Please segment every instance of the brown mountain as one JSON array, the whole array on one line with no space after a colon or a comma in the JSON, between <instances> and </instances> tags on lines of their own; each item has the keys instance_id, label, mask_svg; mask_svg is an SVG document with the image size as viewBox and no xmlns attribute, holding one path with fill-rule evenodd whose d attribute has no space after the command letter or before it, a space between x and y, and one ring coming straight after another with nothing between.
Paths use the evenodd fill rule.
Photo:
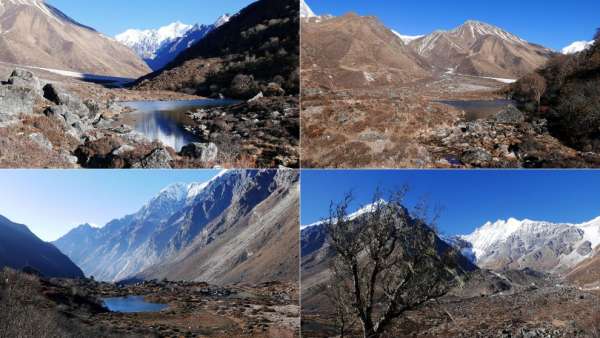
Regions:
<instances>
[{"instance_id":1,"label":"brown mountain","mask_svg":"<svg viewBox=\"0 0 600 338\"><path fill-rule=\"evenodd\" d=\"M462 25L450 31L436 31L411 42L410 46L422 57L432 65L444 69L452 69L455 73L479 76L506 78L518 78L545 64L553 54L551 50L524 40L497 27L479 21L467 21Z\"/></svg>"},{"instance_id":2,"label":"brown mountain","mask_svg":"<svg viewBox=\"0 0 600 338\"><path fill-rule=\"evenodd\" d=\"M136 78L151 71L145 63L130 49L92 29L73 20L56 8L46 3L42 0L0 0L0 61L29 66L33 66L86 73Z\"/></svg>"},{"instance_id":3,"label":"brown mountain","mask_svg":"<svg viewBox=\"0 0 600 338\"><path fill-rule=\"evenodd\" d=\"M390 85L408 82L427 77L429 73L428 66L412 49L407 46L375 17L363 17L353 14L348 14L342 17L324 18L306 18L301 24L301 64L303 85L310 87L320 87L345 89L381 85Z\"/></svg>"}]
</instances>

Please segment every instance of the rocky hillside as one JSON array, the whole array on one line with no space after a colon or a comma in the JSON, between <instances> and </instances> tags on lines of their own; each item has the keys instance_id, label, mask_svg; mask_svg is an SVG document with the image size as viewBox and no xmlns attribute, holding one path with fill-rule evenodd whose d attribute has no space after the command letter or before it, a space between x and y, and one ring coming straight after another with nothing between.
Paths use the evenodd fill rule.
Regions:
<instances>
[{"instance_id":1,"label":"rocky hillside","mask_svg":"<svg viewBox=\"0 0 600 338\"><path fill-rule=\"evenodd\" d=\"M410 46L430 64L444 70L449 70L455 73L480 76L515 79L528 73L545 64L552 55L552 51L539 45L530 43L500 28L478 21L467 21L462 25L450 31L436 31L430 34L410 42Z\"/></svg>"},{"instance_id":2,"label":"rocky hillside","mask_svg":"<svg viewBox=\"0 0 600 338\"><path fill-rule=\"evenodd\" d=\"M426 62L396 36L377 19L373 17L363 17L353 14L348 14L342 17L322 18L308 18L302 21L301 25L302 43L301 47L302 59L302 75L303 87L321 87L331 89L343 89L390 85L413 81L427 77L429 73L429 68Z\"/></svg>"},{"instance_id":3,"label":"rocky hillside","mask_svg":"<svg viewBox=\"0 0 600 338\"><path fill-rule=\"evenodd\" d=\"M14 223L0 215L0 268L7 267L15 269L31 268L48 277L54 277L77 278L84 277L83 272L66 256L62 253L53 245L45 242L40 239L34 234L24 225Z\"/></svg>"},{"instance_id":4,"label":"rocky hillside","mask_svg":"<svg viewBox=\"0 0 600 338\"><path fill-rule=\"evenodd\" d=\"M519 269L527 268L543 272L562 274L566 273L585 260L592 258L596 249L600 244L600 218L580 224L561 224L538 221L510 219L506 221L489 222L477 229L473 233L460 237L464 244L460 245L463 250L472 252L478 267L496 270Z\"/></svg>"},{"instance_id":5,"label":"rocky hillside","mask_svg":"<svg viewBox=\"0 0 600 338\"><path fill-rule=\"evenodd\" d=\"M265 95L297 94L299 90L298 77L299 53L299 4L298 0L259 0L244 8L227 23L214 30L197 43L186 50L162 71L154 73L139 80L136 89L166 89L193 93L205 96L217 96L221 95L234 98L249 99L261 92Z\"/></svg>"},{"instance_id":6,"label":"rocky hillside","mask_svg":"<svg viewBox=\"0 0 600 338\"><path fill-rule=\"evenodd\" d=\"M218 283L280 281L297 281L298 249L294 250L294 243L298 243L298 177L294 171L239 171L223 172L208 183L189 185L175 185L165 189L136 213L110 222L100 229L81 226L57 241L56 245L81 266L86 273L102 280L119 280L131 278L185 280L198 280Z\"/></svg>"},{"instance_id":7,"label":"rocky hillside","mask_svg":"<svg viewBox=\"0 0 600 338\"><path fill-rule=\"evenodd\" d=\"M128 48L92 29L77 22L43 0L0 0L0 26L2 30L0 37L0 61L28 66L33 66L95 74L134 78L147 74L150 70L143 60Z\"/></svg>"},{"instance_id":8,"label":"rocky hillside","mask_svg":"<svg viewBox=\"0 0 600 338\"><path fill-rule=\"evenodd\" d=\"M581 52L569 55L558 55L553 58L542 68L522 78L508 89L509 94L520 103L520 107L533 116L543 118L548 121L550 132L565 144L580 151L599 153L600 149L599 135L600 123L600 60L600 34L596 34L595 43Z\"/></svg>"}]
</instances>

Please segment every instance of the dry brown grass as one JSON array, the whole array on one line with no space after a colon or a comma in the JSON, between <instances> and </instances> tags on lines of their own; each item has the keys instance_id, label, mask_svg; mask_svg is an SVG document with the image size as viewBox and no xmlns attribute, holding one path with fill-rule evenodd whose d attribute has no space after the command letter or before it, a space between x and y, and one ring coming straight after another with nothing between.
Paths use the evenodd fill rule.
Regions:
<instances>
[{"instance_id":1,"label":"dry brown grass","mask_svg":"<svg viewBox=\"0 0 600 338\"><path fill-rule=\"evenodd\" d=\"M77 141L64 133L59 125L54 121L44 116L36 116L34 117L25 117L23 121L9 127L0 128L0 168L73 168L72 164L59 154L59 150L71 151ZM29 135L33 133L41 133L54 145L52 150L46 149L30 139Z\"/></svg>"}]
</instances>

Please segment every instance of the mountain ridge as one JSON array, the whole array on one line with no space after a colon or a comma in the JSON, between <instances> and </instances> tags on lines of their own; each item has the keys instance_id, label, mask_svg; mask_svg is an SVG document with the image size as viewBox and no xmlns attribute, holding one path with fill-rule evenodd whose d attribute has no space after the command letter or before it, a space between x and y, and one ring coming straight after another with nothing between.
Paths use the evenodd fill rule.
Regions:
<instances>
[{"instance_id":1,"label":"mountain ridge","mask_svg":"<svg viewBox=\"0 0 600 338\"><path fill-rule=\"evenodd\" d=\"M24 225L15 223L0 214L0 267L10 267L15 269L32 268L40 272L45 276L50 277L84 278L84 273L68 257L58 250L55 246L40 239Z\"/></svg>"},{"instance_id":2,"label":"mountain ridge","mask_svg":"<svg viewBox=\"0 0 600 338\"><path fill-rule=\"evenodd\" d=\"M176 184L168 186L133 214L112 221L102 228L78 227L54 243L81 266L88 275L93 275L96 279L112 281L141 277L149 279L160 278L195 280L200 277L205 281L222 283L239 282L244 275L251 281L265 281L270 278L292 279L293 257L285 254L281 243L264 244L265 238L261 236L243 237L242 233L267 232L278 238L287 238L286 245L298 235L297 210L297 174L283 171L230 170L223 171L207 182L186 185ZM211 273L190 268L175 271L176 267L186 264L186 260L195 260L199 255L213 261ZM263 264L254 272L251 263L256 260L243 251L252 246L252 251L260 258L271 257L268 261L274 265ZM211 253L217 252L231 258L215 261ZM263 214L267 218L262 222L253 215ZM229 248L226 252L216 243L221 243ZM231 243L246 243L239 246L231 246ZM281 253L276 255L270 254L273 250ZM261 207L265 203L269 204L270 208Z\"/></svg>"}]
</instances>

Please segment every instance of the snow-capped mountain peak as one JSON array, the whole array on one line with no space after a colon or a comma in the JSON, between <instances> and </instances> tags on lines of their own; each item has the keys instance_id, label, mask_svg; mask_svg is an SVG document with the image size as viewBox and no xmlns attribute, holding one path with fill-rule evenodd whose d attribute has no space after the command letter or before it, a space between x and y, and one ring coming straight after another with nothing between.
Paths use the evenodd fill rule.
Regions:
<instances>
[{"instance_id":1,"label":"snow-capped mountain peak","mask_svg":"<svg viewBox=\"0 0 600 338\"><path fill-rule=\"evenodd\" d=\"M303 18L307 18L316 17L315 13L312 10L305 1L306 0L301 0L300 3L300 17Z\"/></svg>"},{"instance_id":2,"label":"snow-capped mountain peak","mask_svg":"<svg viewBox=\"0 0 600 338\"><path fill-rule=\"evenodd\" d=\"M485 267L500 268L505 267L518 268L529 267L546 271L564 271L594 254L594 249L600 245L600 216L590 221L578 224L541 221L511 219L488 222L470 234L457 237L465 243L459 243L458 247L471 250L478 265Z\"/></svg>"},{"instance_id":3,"label":"snow-capped mountain peak","mask_svg":"<svg viewBox=\"0 0 600 338\"><path fill-rule=\"evenodd\" d=\"M591 47L594 43L593 39L592 41L576 41L561 50L562 54L574 54L585 50Z\"/></svg>"},{"instance_id":4,"label":"snow-capped mountain peak","mask_svg":"<svg viewBox=\"0 0 600 338\"><path fill-rule=\"evenodd\" d=\"M488 248L497 243L505 240L521 228L527 223L533 222L529 220L518 220L514 218L510 218L507 220L499 220L495 222L488 222L478 228L472 233L468 235L460 236L460 238L472 244L474 253L477 258L483 256Z\"/></svg>"},{"instance_id":5,"label":"snow-capped mountain peak","mask_svg":"<svg viewBox=\"0 0 600 338\"><path fill-rule=\"evenodd\" d=\"M167 43L175 40L186 34L193 26L179 22L175 22L168 25L155 29L140 30L138 29L130 29L116 36L116 40L129 47L135 51L139 55L145 59L154 58L156 55L157 50Z\"/></svg>"}]
</instances>

